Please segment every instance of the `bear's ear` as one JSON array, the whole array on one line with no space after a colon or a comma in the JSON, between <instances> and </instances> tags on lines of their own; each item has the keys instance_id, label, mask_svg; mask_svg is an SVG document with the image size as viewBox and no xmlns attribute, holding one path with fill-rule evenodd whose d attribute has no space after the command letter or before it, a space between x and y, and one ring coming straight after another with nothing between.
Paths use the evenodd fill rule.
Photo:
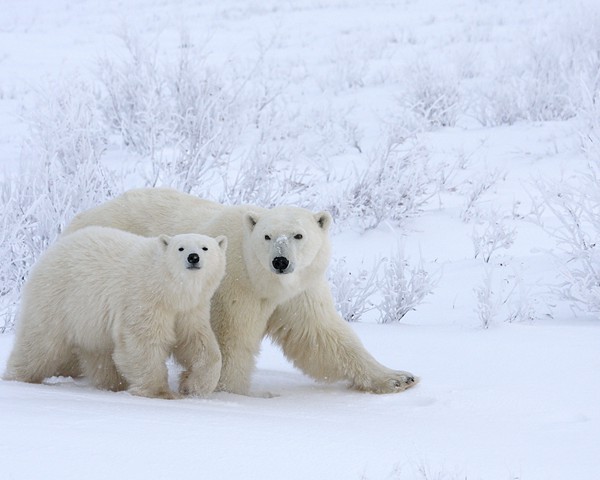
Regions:
<instances>
[{"instance_id":1,"label":"bear's ear","mask_svg":"<svg viewBox=\"0 0 600 480\"><path fill-rule=\"evenodd\" d=\"M254 228L258 221L258 215L253 212L249 212L244 215L244 226L249 230L247 231L252 232Z\"/></svg>"},{"instance_id":2,"label":"bear's ear","mask_svg":"<svg viewBox=\"0 0 600 480\"><path fill-rule=\"evenodd\" d=\"M215 239L218 244L219 248L224 251L227 249L228 240L226 236L221 236L223 235L216 237Z\"/></svg>"},{"instance_id":3,"label":"bear's ear","mask_svg":"<svg viewBox=\"0 0 600 480\"><path fill-rule=\"evenodd\" d=\"M171 238L170 236L163 234L162 234L158 236L161 246L165 247L169 245Z\"/></svg>"},{"instance_id":4,"label":"bear's ear","mask_svg":"<svg viewBox=\"0 0 600 480\"><path fill-rule=\"evenodd\" d=\"M328 230L332 222L332 218L329 212L323 211L314 215L315 218L320 228L321 228L326 231Z\"/></svg>"}]
</instances>

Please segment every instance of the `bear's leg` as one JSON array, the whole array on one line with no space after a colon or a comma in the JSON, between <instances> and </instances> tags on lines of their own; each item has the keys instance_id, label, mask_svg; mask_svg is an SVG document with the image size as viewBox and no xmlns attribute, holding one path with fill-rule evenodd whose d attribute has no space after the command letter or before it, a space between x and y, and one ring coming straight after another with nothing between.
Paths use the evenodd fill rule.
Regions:
<instances>
[{"instance_id":1,"label":"bear's leg","mask_svg":"<svg viewBox=\"0 0 600 480\"><path fill-rule=\"evenodd\" d=\"M113 356L114 361L118 369L129 384L128 392L136 395L154 398L174 399L179 397L170 390L168 383L168 373L166 362L174 342L174 332L164 329L150 318L146 318L144 328L132 328L126 327L119 333Z\"/></svg>"},{"instance_id":2,"label":"bear's leg","mask_svg":"<svg viewBox=\"0 0 600 480\"><path fill-rule=\"evenodd\" d=\"M33 329L28 329L17 335L16 341L8 361L6 371L3 378L7 380L14 380L32 383L40 383L46 378L61 374L61 369L72 361L73 351L61 335L44 334Z\"/></svg>"},{"instance_id":3,"label":"bear's leg","mask_svg":"<svg viewBox=\"0 0 600 480\"><path fill-rule=\"evenodd\" d=\"M224 351L222 349L222 366L220 378L215 391L224 391L241 395L250 395L251 378L256 362L257 347L256 352L252 349L247 348L246 342L228 341Z\"/></svg>"},{"instance_id":4,"label":"bear's leg","mask_svg":"<svg viewBox=\"0 0 600 480\"><path fill-rule=\"evenodd\" d=\"M97 388L105 390L117 391L121 391L127 388L127 382L118 371L112 357L111 352L93 351L79 351L80 364L84 375L89 378L93 385Z\"/></svg>"},{"instance_id":5,"label":"bear's leg","mask_svg":"<svg viewBox=\"0 0 600 480\"><path fill-rule=\"evenodd\" d=\"M179 393L186 395L193 395L204 396L214 391L220 378L221 370L221 355L218 343L208 321L209 311L204 312L204 314L196 312L185 315L179 318L176 325L176 335L177 341L174 351L175 359L186 369L181 373L180 380Z\"/></svg>"},{"instance_id":6,"label":"bear's leg","mask_svg":"<svg viewBox=\"0 0 600 480\"><path fill-rule=\"evenodd\" d=\"M57 375L61 376L77 378L82 375L82 370L78 356L74 352L69 359L58 368Z\"/></svg>"},{"instance_id":7,"label":"bear's leg","mask_svg":"<svg viewBox=\"0 0 600 480\"><path fill-rule=\"evenodd\" d=\"M328 381L349 380L355 389L376 393L392 393L402 391L414 385L419 380L409 372L391 370L377 362L367 351L349 325L337 314L327 283L323 281L317 285L278 307L269 320L267 334L281 346L286 356L299 368L317 380Z\"/></svg>"},{"instance_id":8,"label":"bear's leg","mask_svg":"<svg viewBox=\"0 0 600 480\"><path fill-rule=\"evenodd\" d=\"M217 303L213 297L213 310L211 314L212 327L218 340L222 357L222 365L220 378L216 390L225 391L242 395L250 395L251 376L254 370L262 339L265 333L266 323L271 310L267 311L257 302L244 302L244 305L230 305L228 309L224 307L225 302L221 301ZM216 302L218 306L216 313L214 306Z\"/></svg>"}]
</instances>

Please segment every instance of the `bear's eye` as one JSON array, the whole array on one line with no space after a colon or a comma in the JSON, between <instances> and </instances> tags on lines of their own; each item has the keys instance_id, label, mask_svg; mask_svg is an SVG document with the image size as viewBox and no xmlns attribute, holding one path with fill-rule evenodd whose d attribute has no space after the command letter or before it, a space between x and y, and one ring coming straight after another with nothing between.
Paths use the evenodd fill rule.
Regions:
<instances>
[{"instance_id":1,"label":"bear's eye","mask_svg":"<svg viewBox=\"0 0 600 480\"><path fill-rule=\"evenodd\" d=\"M202 247L203 252L204 251L208 251L208 248L206 247Z\"/></svg>"},{"instance_id":2,"label":"bear's eye","mask_svg":"<svg viewBox=\"0 0 600 480\"><path fill-rule=\"evenodd\" d=\"M303 235L301 234L297 234L293 237L298 240L299 240L303 238Z\"/></svg>"},{"instance_id":3,"label":"bear's eye","mask_svg":"<svg viewBox=\"0 0 600 480\"><path fill-rule=\"evenodd\" d=\"M265 240L269 241L267 240L271 240L271 237L269 235L265 235L264 239L265 237Z\"/></svg>"},{"instance_id":4,"label":"bear's eye","mask_svg":"<svg viewBox=\"0 0 600 480\"><path fill-rule=\"evenodd\" d=\"M185 250L184 249L183 247L179 247L179 249L178 249L180 252Z\"/></svg>"}]
</instances>

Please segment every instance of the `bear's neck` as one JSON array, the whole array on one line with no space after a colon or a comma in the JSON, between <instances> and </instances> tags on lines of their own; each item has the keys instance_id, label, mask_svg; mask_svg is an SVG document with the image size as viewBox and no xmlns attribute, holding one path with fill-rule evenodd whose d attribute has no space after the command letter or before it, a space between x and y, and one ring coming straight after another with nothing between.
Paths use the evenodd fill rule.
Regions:
<instances>
[{"instance_id":1,"label":"bear's neck","mask_svg":"<svg viewBox=\"0 0 600 480\"><path fill-rule=\"evenodd\" d=\"M276 306L292 298L300 293L305 289L306 285L302 280L301 274L297 273L285 275L286 274L277 275L270 271L264 269L258 261L246 263L245 273L249 281L245 284L253 292L253 296L265 302L270 303ZM239 289L243 284L239 278L231 278L230 280L234 289Z\"/></svg>"}]
</instances>

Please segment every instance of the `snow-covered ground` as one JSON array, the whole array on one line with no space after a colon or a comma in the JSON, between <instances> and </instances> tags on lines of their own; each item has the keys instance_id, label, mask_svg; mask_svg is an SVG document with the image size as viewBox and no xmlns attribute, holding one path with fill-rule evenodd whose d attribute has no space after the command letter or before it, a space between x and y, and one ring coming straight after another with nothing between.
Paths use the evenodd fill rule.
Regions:
<instances>
[{"instance_id":1,"label":"snow-covered ground","mask_svg":"<svg viewBox=\"0 0 600 480\"><path fill-rule=\"evenodd\" d=\"M558 285L586 277L569 267L584 257L558 241L562 218L551 214L552 199L572 198L575 215L580 199L598 201L591 164L599 160L600 8L595 2L436 0L386 2L361 0L85 1L4 0L0 9L0 169L3 173L0 260L0 325L10 326L19 285L34 257L58 233L45 223L65 224L72 212L133 186L168 184L224 201L289 202L335 210L334 262L343 258L355 279L381 265L370 300L376 305L352 325L373 355L385 365L414 372L422 383L401 394L380 396L349 391L344 384L319 385L291 366L268 340L264 343L252 389L277 395L267 399L217 393L206 399L160 401L95 390L83 380L52 379L42 386L0 381L0 479L212 478L219 479L594 479L600 476L600 330L595 289L580 303ZM190 63L200 71L218 126L207 126L206 157L218 159L191 182L168 161L189 152L167 135L162 101L175 98L159 92L177 70L187 74ZM383 324L385 290L410 291L410 284L385 284L385 258L393 258L404 251L407 272L415 272L420 259L433 290L398 322ZM112 174L95 183L96 169L58 174L74 153L87 152ZM133 103L134 115L116 125L102 98L116 92L121 115ZM406 165L399 172L387 165L376 182L371 175L390 144L392 164ZM13 334L0 334L0 371L10 352ZM583 215L585 236L596 242L594 223ZM382 198L385 215L373 225L375 206ZM359 297L366 286L356 279L349 300ZM408 192L399 206L385 203L397 193ZM349 278L343 271L331 276L334 286ZM574 184L558 198L547 192ZM367 189L351 188L362 178ZM33 170L18 170L29 161Z\"/></svg>"}]
</instances>

